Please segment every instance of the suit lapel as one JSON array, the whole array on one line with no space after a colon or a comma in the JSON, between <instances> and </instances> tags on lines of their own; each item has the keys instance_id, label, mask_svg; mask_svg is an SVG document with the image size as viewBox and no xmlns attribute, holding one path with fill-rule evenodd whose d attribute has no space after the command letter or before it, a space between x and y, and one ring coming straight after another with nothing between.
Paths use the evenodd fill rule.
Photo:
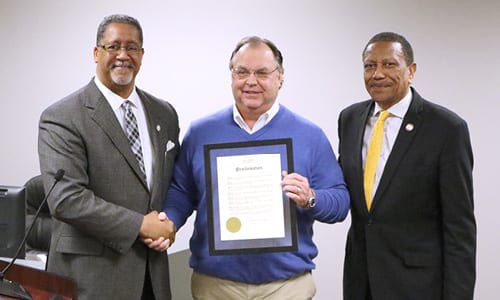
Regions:
<instances>
[{"instance_id":1,"label":"suit lapel","mask_svg":"<svg viewBox=\"0 0 500 300\"><path fill-rule=\"evenodd\" d=\"M374 106L374 101L366 101L366 105L362 106L362 108L359 112L359 120L355 123L357 127L356 130L356 142L354 152L359 154L359 159L356 159L356 171L355 173L357 177L355 181L353 181L360 185L353 189L360 192L360 193L356 199L361 199L360 207L364 207L364 213L369 214L368 208L366 206L364 191L364 169L362 156L362 152L364 141L364 136L365 130L369 115L372 110Z\"/></svg>"},{"instance_id":2,"label":"suit lapel","mask_svg":"<svg viewBox=\"0 0 500 300\"><path fill-rule=\"evenodd\" d=\"M129 141L109 104L93 81L88 86L88 97L86 101L86 107L91 110L91 116L95 121L103 130L115 146L118 151L122 154L127 162L143 185L148 191L148 186L143 177L142 172L136 159L130 147Z\"/></svg>"},{"instance_id":3,"label":"suit lapel","mask_svg":"<svg viewBox=\"0 0 500 300\"><path fill-rule=\"evenodd\" d=\"M404 158L414 139L420 127L423 120L421 112L422 110L422 99L414 89L412 89L413 97L409 108L404 118L396 139L383 171L379 185L373 199L373 206L372 210L377 206L378 202L382 201L385 189L390 185L391 180L397 172L400 162Z\"/></svg>"},{"instance_id":4,"label":"suit lapel","mask_svg":"<svg viewBox=\"0 0 500 300\"><path fill-rule=\"evenodd\" d=\"M157 189L162 188L161 184L163 175L162 173L164 161L164 151L165 151L161 136L167 132L166 118L159 113L164 110L157 106L157 102L151 100L151 98L141 90L137 89L138 94L143 104L148 125L148 131L152 145L152 156L153 164L152 179L151 192L152 196L151 199L158 199L154 196L159 192L163 192Z\"/></svg>"}]
</instances>

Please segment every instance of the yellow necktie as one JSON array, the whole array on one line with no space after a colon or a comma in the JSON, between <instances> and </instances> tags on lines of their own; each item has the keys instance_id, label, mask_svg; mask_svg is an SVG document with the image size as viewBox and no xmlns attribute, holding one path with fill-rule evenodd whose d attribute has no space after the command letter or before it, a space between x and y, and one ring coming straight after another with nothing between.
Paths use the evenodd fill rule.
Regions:
<instances>
[{"instance_id":1,"label":"yellow necktie","mask_svg":"<svg viewBox=\"0 0 500 300\"><path fill-rule=\"evenodd\" d=\"M367 153L364 172L364 183L365 199L368 210L372 209L371 208L372 196L372 191L375 179L375 175L380 154L383 139L384 129L384 122L391 114L387 111L381 111L378 119L375 124Z\"/></svg>"}]
</instances>

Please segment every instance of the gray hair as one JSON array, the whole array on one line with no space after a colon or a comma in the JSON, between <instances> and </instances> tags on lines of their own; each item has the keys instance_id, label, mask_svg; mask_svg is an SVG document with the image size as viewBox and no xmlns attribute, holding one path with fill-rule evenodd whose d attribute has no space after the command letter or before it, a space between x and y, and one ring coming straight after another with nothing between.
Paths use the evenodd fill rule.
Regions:
<instances>
[{"instance_id":1,"label":"gray hair","mask_svg":"<svg viewBox=\"0 0 500 300\"><path fill-rule=\"evenodd\" d=\"M133 25L138 30L139 36L139 40L141 47L143 43L143 34L141 26L137 19L134 18L130 16L121 14L116 14L105 17L99 25L97 32L96 43L97 46L99 43L103 38L108 25L114 23L120 23Z\"/></svg>"}]
</instances>

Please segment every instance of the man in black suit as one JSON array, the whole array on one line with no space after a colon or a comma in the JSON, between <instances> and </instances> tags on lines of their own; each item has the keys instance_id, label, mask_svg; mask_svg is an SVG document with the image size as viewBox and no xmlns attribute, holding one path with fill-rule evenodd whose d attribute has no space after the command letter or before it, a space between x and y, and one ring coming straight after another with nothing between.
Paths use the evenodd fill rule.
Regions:
<instances>
[{"instance_id":1,"label":"man in black suit","mask_svg":"<svg viewBox=\"0 0 500 300\"><path fill-rule=\"evenodd\" d=\"M363 52L365 86L372 99L352 105L343 110L339 117L339 159L351 196L351 226L348 233L345 258L343 290L345 300L403 300L473 299L475 280L476 226L474 214L472 173L473 157L467 124L464 120L449 110L423 99L411 85L416 71L412 48L405 38L396 33L384 32L376 35L368 42ZM383 110L389 113L382 128L380 153L371 154L371 139L378 116ZM372 166L374 156L377 162L371 175L366 167L367 155Z\"/></svg>"}]
</instances>

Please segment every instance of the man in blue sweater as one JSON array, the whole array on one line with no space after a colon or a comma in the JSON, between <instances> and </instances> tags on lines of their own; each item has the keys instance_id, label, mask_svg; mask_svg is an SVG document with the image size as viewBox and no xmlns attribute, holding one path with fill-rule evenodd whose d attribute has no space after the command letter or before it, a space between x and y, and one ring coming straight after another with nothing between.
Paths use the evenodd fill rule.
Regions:
<instances>
[{"instance_id":1,"label":"man in blue sweater","mask_svg":"<svg viewBox=\"0 0 500 300\"><path fill-rule=\"evenodd\" d=\"M313 260L319 252L312 240L314 220L326 223L343 222L349 210L349 196L342 174L331 146L323 131L316 125L294 113L276 101L277 96L283 82L283 61L281 53L271 41L254 36L240 40L231 56L230 67L232 75L232 87L235 103L227 108L192 123L185 136L175 168L174 179L168 193L164 210L179 230L193 212L197 211L194 231L190 243L191 256L190 265L194 270L191 283L193 299L301 299L312 299L316 291L311 272L315 267ZM207 218L207 197L204 154L204 145L277 139L288 138L292 139L294 173L283 173L282 190L290 200L295 202L297 228L298 251L224 255L209 255L209 228Z\"/></svg>"}]
</instances>

